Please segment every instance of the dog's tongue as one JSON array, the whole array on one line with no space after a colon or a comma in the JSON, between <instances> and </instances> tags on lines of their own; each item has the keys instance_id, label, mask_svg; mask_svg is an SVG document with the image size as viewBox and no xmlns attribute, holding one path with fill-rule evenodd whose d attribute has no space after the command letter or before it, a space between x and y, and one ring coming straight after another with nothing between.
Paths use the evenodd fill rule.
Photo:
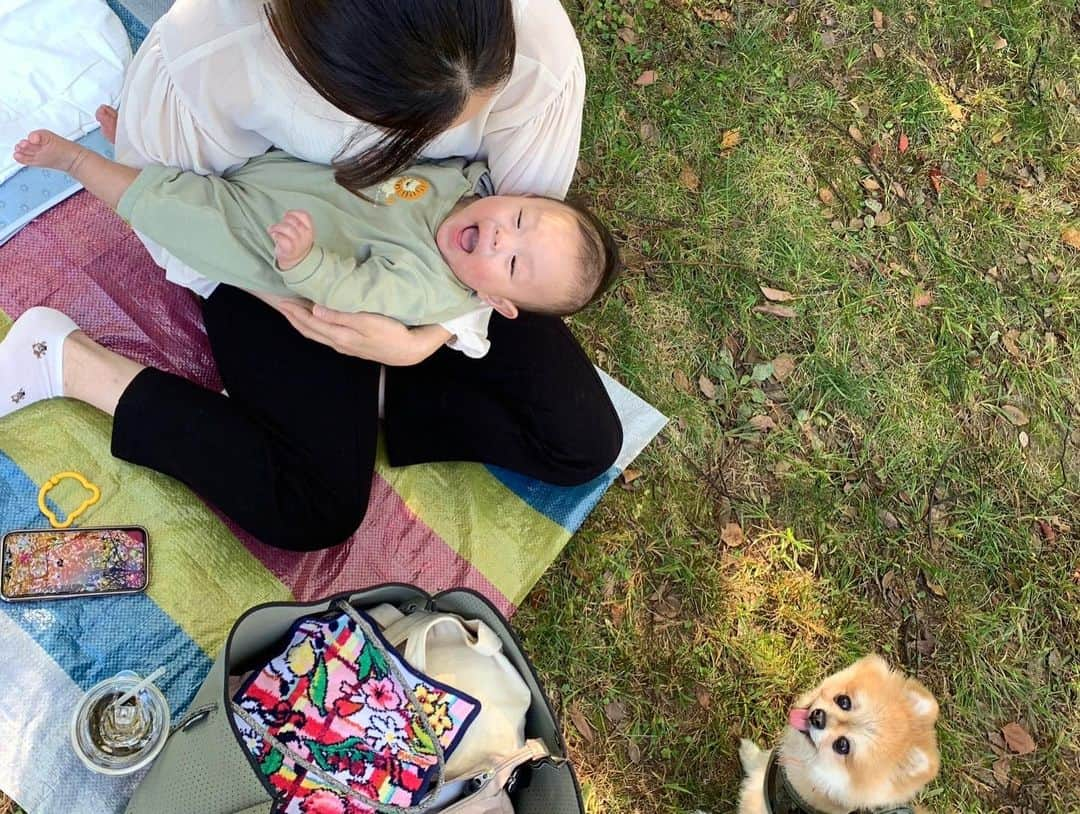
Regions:
<instances>
[{"instance_id":1,"label":"dog's tongue","mask_svg":"<svg viewBox=\"0 0 1080 814\"><path fill-rule=\"evenodd\" d=\"M795 729L801 732L805 733L809 731L808 721L809 717L809 709L793 708L789 710L788 716L789 724Z\"/></svg>"}]
</instances>

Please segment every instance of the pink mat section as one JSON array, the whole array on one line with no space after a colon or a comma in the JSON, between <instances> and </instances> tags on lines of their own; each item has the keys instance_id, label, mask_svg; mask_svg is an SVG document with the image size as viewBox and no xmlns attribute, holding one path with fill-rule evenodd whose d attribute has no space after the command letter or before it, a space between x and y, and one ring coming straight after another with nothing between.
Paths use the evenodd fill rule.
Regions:
<instances>
[{"instance_id":1,"label":"pink mat section","mask_svg":"<svg viewBox=\"0 0 1080 814\"><path fill-rule=\"evenodd\" d=\"M0 307L12 320L34 305L46 305L67 313L94 339L125 356L184 377L216 391L222 388L203 328L197 299L186 290L168 283L130 228L104 205L83 191L36 219L0 249ZM375 476L366 519L347 544L321 552L302 554L281 551L260 543L227 520L228 525L245 546L302 601L385 582L407 582L433 593L451 587L469 587L486 596L509 616L515 607L484 577L409 510L385 480Z\"/></svg>"}]
</instances>

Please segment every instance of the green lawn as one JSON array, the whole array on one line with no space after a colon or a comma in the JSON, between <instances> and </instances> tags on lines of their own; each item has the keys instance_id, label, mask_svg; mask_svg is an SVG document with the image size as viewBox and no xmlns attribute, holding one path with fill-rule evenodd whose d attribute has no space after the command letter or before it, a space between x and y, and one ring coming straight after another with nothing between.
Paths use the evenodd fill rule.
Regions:
<instances>
[{"instance_id":1,"label":"green lawn","mask_svg":"<svg viewBox=\"0 0 1080 814\"><path fill-rule=\"evenodd\" d=\"M611 298L574 325L599 364L672 417L672 424L635 465L641 477L611 492L516 617L563 715L592 813L732 811L740 773L735 749L740 734L769 743L781 729L791 696L865 651L876 650L921 677L940 699L943 772L923 798L934 812L1080 811L1080 486L1080 237L1063 231L1080 227L1080 14L1073 3L960 0L900 3L866 3L597 1L571 8L583 40L591 85L577 192L600 207L623 235L629 270ZM1032 733L1036 752L1001 761L990 734L1015 721ZM760 285L790 292L789 317L754 312L767 302Z\"/></svg>"},{"instance_id":2,"label":"green lawn","mask_svg":"<svg viewBox=\"0 0 1080 814\"><path fill-rule=\"evenodd\" d=\"M629 271L608 300L573 324L597 363L672 417L672 423L635 465L641 476L610 493L516 616L527 644L559 705L592 813L730 812L738 790L737 737L772 741L794 693L871 649L917 674L940 698L943 772L922 800L933 812L1075 812L1080 810L1080 329L1080 233L1080 170L1080 10L1064 0L934 0L874 5L866 2L589 0L570 9L583 39L590 83L578 193L609 217L624 240ZM1013 721L1027 728L1037 744L1034 753L1003 759L996 731ZM787 317L754 311L766 303L760 285L791 293Z\"/></svg>"}]
</instances>

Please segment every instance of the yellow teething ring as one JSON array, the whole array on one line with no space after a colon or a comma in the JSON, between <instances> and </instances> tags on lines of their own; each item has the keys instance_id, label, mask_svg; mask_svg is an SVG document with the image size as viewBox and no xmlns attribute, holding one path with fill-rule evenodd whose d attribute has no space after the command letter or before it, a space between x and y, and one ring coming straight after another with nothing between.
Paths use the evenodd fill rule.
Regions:
<instances>
[{"instance_id":1,"label":"yellow teething ring","mask_svg":"<svg viewBox=\"0 0 1080 814\"><path fill-rule=\"evenodd\" d=\"M99 487L92 483L80 473L72 471L67 471L56 474L41 486L38 495L38 507L54 529L65 529L88 508L99 500L101 495ZM61 523L46 503L46 497L50 490L67 478L77 480L90 494L77 509L72 512Z\"/></svg>"}]
</instances>

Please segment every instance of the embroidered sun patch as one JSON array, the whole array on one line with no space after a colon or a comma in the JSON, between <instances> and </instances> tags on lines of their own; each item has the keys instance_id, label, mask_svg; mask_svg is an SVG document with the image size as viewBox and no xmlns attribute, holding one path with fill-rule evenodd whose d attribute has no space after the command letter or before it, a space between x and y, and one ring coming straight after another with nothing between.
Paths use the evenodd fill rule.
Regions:
<instances>
[{"instance_id":1,"label":"embroidered sun patch","mask_svg":"<svg viewBox=\"0 0 1080 814\"><path fill-rule=\"evenodd\" d=\"M407 176L402 176L394 179L394 193L400 198L404 200L413 200L421 198L427 193L430 188L429 182L422 178Z\"/></svg>"}]
</instances>

